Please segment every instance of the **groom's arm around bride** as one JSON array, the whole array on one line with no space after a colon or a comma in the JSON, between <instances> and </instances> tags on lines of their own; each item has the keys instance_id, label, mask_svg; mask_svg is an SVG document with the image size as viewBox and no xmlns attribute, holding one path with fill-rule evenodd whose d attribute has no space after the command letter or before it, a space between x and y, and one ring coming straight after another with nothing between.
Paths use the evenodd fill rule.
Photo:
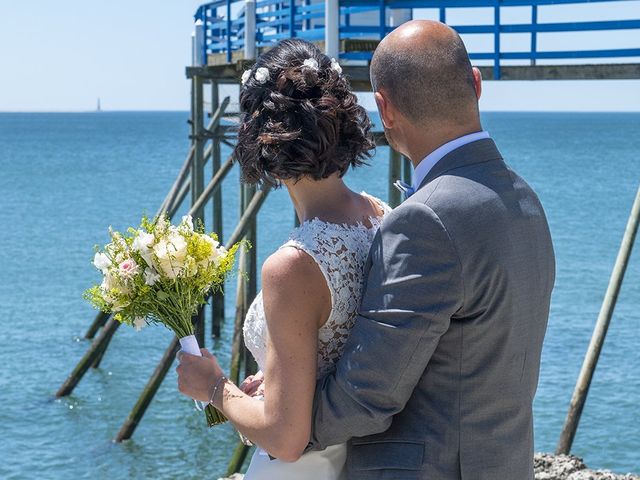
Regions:
<instances>
[{"instance_id":1,"label":"groom's arm around bride","mask_svg":"<svg viewBox=\"0 0 640 480\"><path fill-rule=\"evenodd\" d=\"M366 283L359 315L335 372L320 380L316 391L311 449L321 449L350 439L347 464L349 479L430 479L524 480L533 477L532 401L537 385L541 350L555 273L553 248L544 211L534 191L506 164L496 146L480 126L478 103L482 85L478 70L472 70L463 43L454 31L436 22L408 22L385 38L376 50L370 71L376 99L390 144L411 159L415 167L414 194L386 218L373 243L367 266Z\"/></svg>"}]
</instances>

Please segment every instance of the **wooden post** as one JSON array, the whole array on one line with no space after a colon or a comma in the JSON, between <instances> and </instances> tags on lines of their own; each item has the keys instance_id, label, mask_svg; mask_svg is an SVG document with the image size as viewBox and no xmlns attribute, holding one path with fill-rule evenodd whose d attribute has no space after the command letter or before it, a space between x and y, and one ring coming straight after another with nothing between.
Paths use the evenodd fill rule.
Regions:
<instances>
[{"instance_id":1,"label":"wooden post","mask_svg":"<svg viewBox=\"0 0 640 480\"><path fill-rule=\"evenodd\" d=\"M211 334L212 338L219 338L221 334L221 326L225 317L224 290L224 285L222 285L220 290L213 295L211 301ZM222 243L224 239L223 232L223 201L222 186L219 187L212 196L212 206L213 210L212 221L212 229L218 236L219 241ZM220 129L216 127L212 141L211 148L212 170L213 178L221 168L221 148L219 135ZM211 82L211 105L212 111L217 108L219 99L218 84L215 80Z\"/></svg>"},{"instance_id":2,"label":"wooden post","mask_svg":"<svg viewBox=\"0 0 640 480\"><path fill-rule=\"evenodd\" d=\"M121 323L111 317L107 322L77 365L56 393L55 396L59 398L70 394L78 383L82 377L94 362L97 356L101 354L103 344L106 345Z\"/></svg>"},{"instance_id":3,"label":"wooden post","mask_svg":"<svg viewBox=\"0 0 640 480\"><path fill-rule=\"evenodd\" d=\"M236 473L240 471L244 463L250 448L250 447L239 441L233 453L226 472L225 476L229 477Z\"/></svg>"},{"instance_id":4,"label":"wooden post","mask_svg":"<svg viewBox=\"0 0 640 480\"><path fill-rule=\"evenodd\" d=\"M402 173L403 181L411 185L413 177L413 166L411 160L407 157L403 155L402 166Z\"/></svg>"},{"instance_id":5,"label":"wooden post","mask_svg":"<svg viewBox=\"0 0 640 480\"><path fill-rule=\"evenodd\" d=\"M118 442L131 438L135 430L138 425L172 364L176 354L180 347L177 337L174 337L152 375L144 388L142 393L125 421L118 432L114 440Z\"/></svg>"},{"instance_id":6,"label":"wooden post","mask_svg":"<svg viewBox=\"0 0 640 480\"><path fill-rule=\"evenodd\" d=\"M193 95L192 96L193 103L192 108L192 143L194 150L193 159L191 163L191 204L195 205L204 191L204 151L206 140L204 129L204 85L203 78L199 76L194 76L192 80ZM198 342L201 347L205 347L204 330L204 310L200 308L197 315L195 315L193 319L195 327L195 335ZM192 214L195 222L202 222L204 225L204 211L202 207L194 209Z\"/></svg>"},{"instance_id":7,"label":"wooden post","mask_svg":"<svg viewBox=\"0 0 640 480\"><path fill-rule=\"evenodd\" d=\"M251 218L248 224L245 239L250 243L252 247L247 254L247 284L244 293L244 315L248 310L249 306L256 296L257 290L257 278L258 274L257 267L257 212ZM256 373L257 369L257 363L243 343L243 352L245 368L245 377ZM244 185L244 211L246 211L250 202L257 193L255 186Z\"/></svg>"},{"instance_id":8,"label":"wooden post","mask_svg":"<svg viewBox=\"0 0 640 480\"><path fill-rule=\"evenodd\" d=\"M85 339L93 339L95 335L102 326L104 326L110 315L106 313L102 312L98 312L94 320L85 334Z\"/></svg>"},{"instance_id":9,"label":"wooden post","mask_svg":"<svg viewBox=\"0 0 640 480\"><path fill-rule=\"evenodd\" d=\"M556 452L560 454L569 454L577 429L593 376L612 316L634 243L640 221L640 188L639 186L628 221L620 248L596 324L579 376L571 401L569 409Z\"/></svg>"},{"instance_id":10,"label":"wooden post","mask_svg":"<svg viewBox=\"0 0 640 480\"><path fill-rule=\"evenodd\" d=\"M402 179L402 162L401 155L389 146L390 151L389 166L389 172L388 195L389 204L393 209L400 204L402 200L401 192L395 188L394 184L396 180Z\"/></svg>"},{"instance_id":11,"label":"wooden post","mask_svg":"<svg viewBox=\"0 0 640 480\"><path fill-rule=\"evenodd\" d=\"M244 318L246 314L245 305L245 298L246 280L245 275L247 259L247 253L243 248L239 253L239 261L237 285L236 300L236 306L233 337L232 342L231 357L229 375L230 380L239 385L241 364L243 357L243 331L242 333Z\"/></svg>"}]
</instances>

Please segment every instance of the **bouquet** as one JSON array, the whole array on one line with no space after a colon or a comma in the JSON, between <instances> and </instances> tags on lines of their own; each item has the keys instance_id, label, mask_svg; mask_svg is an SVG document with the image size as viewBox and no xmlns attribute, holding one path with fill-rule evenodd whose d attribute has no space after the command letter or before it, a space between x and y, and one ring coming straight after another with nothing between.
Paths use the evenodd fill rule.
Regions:
<instances>
[{"instance_id":1,"label":"bouquet","mask_svg":"<svg viewBox=\"0 0 640 480\"><path fill-rule=\"evenodd\" d=\"M199 306L205 304L208 293L220 288L233 266L235 254L239 245L235 245L228 250L221 246L215 234L205 234L202 224L195 229L191 216L185 216L178 226L171 225L167 217L163 214L152 221L144 217L138 229L129 228L126 235L108 228L111 240L101 251L97 246L93 263L103 274L102 283L87 290L83 296L96 307L106 313L113 313L116 320L134 327L138 330L150 323L159 323L173 331L179 339L182 350L194 355L201 355L198 343L194 335L192 316L196 314ZM205 410L209 427L223 422L227 419L211 405L206 405Z\"/></svg>"}]
</instances>

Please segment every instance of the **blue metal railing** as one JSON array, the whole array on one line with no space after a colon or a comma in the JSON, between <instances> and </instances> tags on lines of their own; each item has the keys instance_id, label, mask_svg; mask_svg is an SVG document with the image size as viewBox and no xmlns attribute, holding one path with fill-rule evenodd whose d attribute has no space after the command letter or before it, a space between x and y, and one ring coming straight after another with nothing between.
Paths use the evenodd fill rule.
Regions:
<instances>
[{"instance_id":1,"label":"blue metal railing","mask_svg":"<svg viewBox=\"0 0 640 480\"><path fill-rule=\"evenodd\" d=\"M341 39L381 39L394 28L388 24L387 14L399 10L411 11L415 9L437 9L440 21L446 22L448 11L459 8L482 7L493 9L493 24L487 24L451 26L463 35L493 35L493 51L469 51L471 60L490 60L493 64L495 80L500 78L500 68L502 60L529 60L533 65L537 60L640 57L640 32L628 35L629 46L625 48L603 49L598 50L540 51L538 47L539 34L555 33L625 31L640 30L640 10L634 19L569 22L540 23L538 19L539 7L563 4L575 4L578 10L580 4L609 2L620 4L631 0L457 0L453 2L438 0L340 0L340 18L339 35ZM326 12L324 0L256 0L256 23L255 42L257 47L269 46L284 38L297 37L312 41L325 39L324 17ZM203 21L203 58L212 53L226 53L227 62L231 62L233 52L244 48L245 38L245 0L219 0L201 5L194 17ZM501 23L501 12L510 7L529 7L531 11L530 21L525 23ZM502 51L507 34L530 34L529 49L522 51ZM342 51L338 54L344 59L359 60L370 60L372 51ZM355 15L360 17L358 22L354 22ZM363 23L362 14L367 14Z\"/></svg>"}]
</instances>

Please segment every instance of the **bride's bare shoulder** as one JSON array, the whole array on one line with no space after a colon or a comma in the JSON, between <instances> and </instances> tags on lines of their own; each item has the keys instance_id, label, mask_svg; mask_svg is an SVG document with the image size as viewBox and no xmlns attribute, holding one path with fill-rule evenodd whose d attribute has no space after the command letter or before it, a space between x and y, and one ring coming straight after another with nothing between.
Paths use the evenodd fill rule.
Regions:
<instances>
[{"instance_id":1,"label":"bride's bare shoulder","mask_svg":"<svg viewBox=\"0 0 640 480\"><path fill-rule=\"evenodd\" d=\"M318 265L310 255L302 250L294 247L287 247L279 249L266 260L262 267L262 289L266 309L274 307L281 310L285 305L303 309L309 312L314 312L323 317L331 307L331 295L325 279Z\"/></svg>"}]
</instances>

